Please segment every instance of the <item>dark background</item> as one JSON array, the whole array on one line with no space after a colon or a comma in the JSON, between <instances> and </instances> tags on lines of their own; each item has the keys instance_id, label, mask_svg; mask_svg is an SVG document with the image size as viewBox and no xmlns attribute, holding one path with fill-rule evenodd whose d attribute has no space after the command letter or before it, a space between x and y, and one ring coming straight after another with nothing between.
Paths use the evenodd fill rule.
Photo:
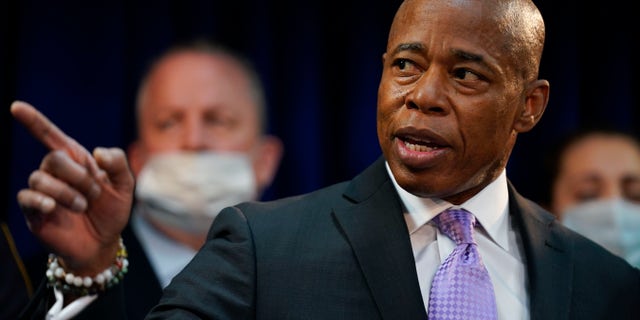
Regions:
<instances>
[{"instance_id":1,"label":"dark background","mask_svg":"<svg viewBox=\"0 0 640 320\"><path fill-rule=\"evenodd\" d=\"M21 253L27 256L39 247L28 231L16 203L16 192L25 186L30 172L37 167L46 150L12 119L9 112L10 103L17 98L32 103L89 150L97 146L117 146L125 148L133 137L134 127L132 112L137 84L150 59L174 42L200 37L221 41L253 60L267 86L270 117L270 131L283 139L286 149L279 173L264 198L271 199L307 192L352 177L380 155L375 128L376 93L381 70L381 58L391 20L399 1L223 1L166 0L142 1L67 1L5 0L0 3L0 140L3 151L0 178L4 192L0 198L0 218L8 220ZM547 24L547 40L540 77L551 81L551 99L541 123L532 131L520 136L508 167L508 175L521 193L537 201L544 199L546 192L542 162L550 147L565 135L582 126L611 125L634 132L640 116L638 112L639 56L633 44L640 38L630 1L599 2L538 0Z\"/></svg>"}]
</instances>

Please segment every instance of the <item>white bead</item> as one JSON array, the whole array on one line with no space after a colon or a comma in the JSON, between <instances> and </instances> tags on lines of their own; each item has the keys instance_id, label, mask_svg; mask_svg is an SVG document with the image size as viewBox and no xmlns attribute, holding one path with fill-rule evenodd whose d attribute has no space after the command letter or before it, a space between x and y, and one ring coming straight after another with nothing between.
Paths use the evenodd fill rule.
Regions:
<instances>
[{"instance_id":1,"label":"white bead","mask_svg":"<svg viewBox=\"0 0 640 320\"><path fill-rule=\"evenodd\" d=\"M46 273L46 277L49 279L53 277L53 271L51 270L47 270Z\"/></svg>"},{"instance_id":2,"label":"white bead","mask_svg":"<svg viewBox=\"0 0 640 320\"><path fill-rule=\"evenodd\" d=\"M110 281L113 277L113 275L110 268L108 269L106 269L103 273L104 276L106 281Z\"/></svg>"},{"instance_id":3,"label":"white bead","mask_svg":"<svg viewBox=\"0 0 640 320\"><path fill-rule=\"evenodd\" d=\"M99 284L100 285L101 285L105 282L105 278L103 274L98 274L95 278L95 282Z\"/></svg>"},{"instance_id":4,"label":"white bead","mask_svg":"<svg viewBox=\"0 0 640 320\"><path fill-rule=\"evenodd\" d=\"M73 278L73 284L77 287L81 287L83 284L83 278L78 276Z\"/></svg>"},{"instance_id":5,"label":"white bead","mask_svg":"<svg viewBox=\"0 0 640 320\"><path fill-rule=\"evenodd\" d=\"M57 260L54 260L50 265L49 269L55 270L59 265L58 266Z\"/></svg>"},{"instance_id":6,"label":"white bead","mask_svg":"<svg viewBox=\"0 0 640 320\"><path fill-rule=\"evenodd\" d=\"M71 273L67 273L65 277L65 280L67 284L72 284L74 279L74 275Z\"/></svg>"},{"instance_id":7,"label":"white bead","mask_svg":"<svg viewBox=\"0 0 640 320\"><path fill-rule=\"evenodd\" d=\"M61 268L59 267L55 269L54 274L56 278L60 278L63 277L64 273L64 270Z\"/></svg>"},{"instance_id":8,"label":"white bead","mask_svg":"<svg viewBox=\"0 0 640 320\"><path fill-rule=\"evenodd\" d=\"M83 285L88 288L89 287L92 285L93 281L90 277L84 277L83 281Z\"/></svg>"}]
</instances>

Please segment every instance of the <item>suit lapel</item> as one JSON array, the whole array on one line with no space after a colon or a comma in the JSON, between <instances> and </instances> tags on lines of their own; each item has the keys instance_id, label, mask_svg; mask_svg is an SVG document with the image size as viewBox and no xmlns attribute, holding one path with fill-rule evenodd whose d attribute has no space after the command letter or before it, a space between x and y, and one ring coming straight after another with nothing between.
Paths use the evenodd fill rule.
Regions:
<instances>
[{"instance_id":1,"label":"suit lapel","mask_svg":"<svg viewBox=\"0 0 640 320\"><path fill-rule=\"evenodd\" d=\"M349 240L381 314L384 319L427 319L418 282L414 259L407 228L404 220L400 201L385 168L382 157L359 176L355 178L344 195L352 201L354 205L334 209L334 215ZM509 182L510 212L515 226L520 232L526 261L529 291L531 319L568 319L573 273L572 268L573 246L555 225L553 216L532 202L522 197Z\"/></svg>"},{"instance_id":2,"label":"suit lapel","mask_svg":"<svg viewBox=\"0 0 640 320\"><path fill-rule=\"evenodd\" d=\"M521 237L525 253L529 284L530 311L532 319L564 319L568 318L571 293L571 284L573 280L573 269L572 262L574 253L572 244L563 237L560 230L554 227L554 219L552 215L533 203L520 196L509 183L510 205L510 212L516 226L521 232Z\"/></svg>"},{"instance_id":3,"label":"suit lapel","mask_svg":"<svg viewBox=\"0 0 640 320\"><path fill-rule=\"evenodd\" d=\"M407 228L402 213L400 201L386 172L383 162L380 158L377 162L359 176L355 178L345 196L354 201L354 205L334 210L335 216L350 242L373 296L384 319L427 319L418 282L414 259Z\"/></svg>"}]
</instances>

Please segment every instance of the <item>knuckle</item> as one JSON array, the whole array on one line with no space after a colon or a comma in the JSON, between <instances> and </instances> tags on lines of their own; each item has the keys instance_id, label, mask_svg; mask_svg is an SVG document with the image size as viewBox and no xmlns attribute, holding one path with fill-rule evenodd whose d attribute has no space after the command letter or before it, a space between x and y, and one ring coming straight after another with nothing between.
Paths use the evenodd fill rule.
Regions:
<instances>
[{"instance_id":1,"label":"knuckle","mask_svg":"<svg viewBox=\"0 0 640 320\"><path fill-rule=\"evenodd\" d=\"M38 170L36 170L31 173L28 179L28 184L30 188L34 189L38 189L39 187L42 183L43 178L43 174Z\"/></svg>"},{"instance_id":2,"label":"knuckle","mask_svg":"<svg viewBox=\"0 0 640 320\"><path fill-rule=\"evenodd\" d=\"M21 210L26 216L30 216L35 215L40 213L39 208L39 204L38 197L36 193L32 191L27 189L23 189L18 193L17 197L19 206Z\"/></svg>"}]
</instances>

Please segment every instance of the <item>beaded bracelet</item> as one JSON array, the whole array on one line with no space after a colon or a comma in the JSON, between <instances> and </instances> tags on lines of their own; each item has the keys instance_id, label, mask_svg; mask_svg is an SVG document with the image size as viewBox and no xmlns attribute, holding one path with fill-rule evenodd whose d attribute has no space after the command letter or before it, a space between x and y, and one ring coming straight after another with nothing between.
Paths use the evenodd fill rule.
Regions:
<instances>
[{"instance_id":1,"label":"beaded bracelet","mask_svg":"<svg viewBox=\"0 0 640 320\"><path fill-rule=\"evenodd\" d=\"M127 251L121 237L120 242L116 257L114 264L92 278L87 276L83 277L74 275L63 268L58 262L58 257L50 253L47 264L48 268L46 272L47 282L47 286L55 288L61 291L65 294L72 294L76 296L82 296L99 293L104 291L119 283L124 277L128 270Z\"/></svg>"}]
</instances>

